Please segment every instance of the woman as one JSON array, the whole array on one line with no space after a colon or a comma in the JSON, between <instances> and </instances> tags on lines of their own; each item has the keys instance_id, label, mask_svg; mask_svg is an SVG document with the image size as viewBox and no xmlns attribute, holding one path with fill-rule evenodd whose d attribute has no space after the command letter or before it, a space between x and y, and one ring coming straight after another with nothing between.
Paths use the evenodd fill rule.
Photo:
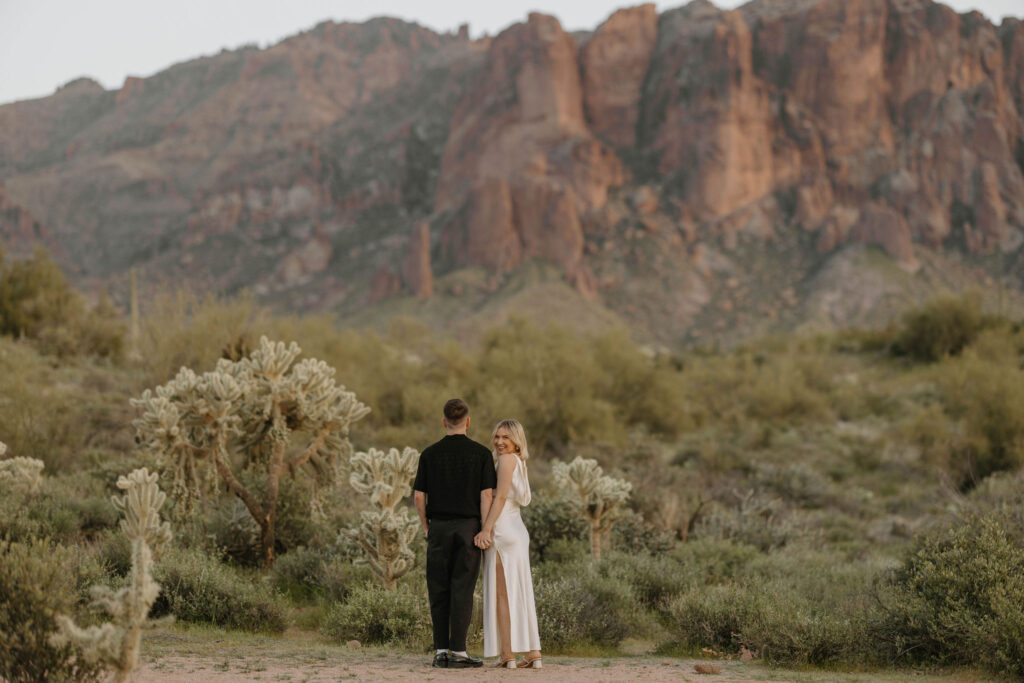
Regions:
<instances>
[{"instance_id":1,"label":"woman","mask_svg":"<svg viewBox=\"0 0 1024 683\"><path fill-rule=\"evenodd\" d=\"M492 439L497 465L498 482L490 508L477 539L479 546L484 548L484 587L483 594L484 656L501 655L497 667L517 668L541 668L540 646L529 557L529 535L520 516L520 507L529 504L531 497L526 465L528 453L524 429L518 421L509 419L499 423L493 432ZM514 652L526 652L525 658L516 665Z\"/></svg>"}]
</instances>

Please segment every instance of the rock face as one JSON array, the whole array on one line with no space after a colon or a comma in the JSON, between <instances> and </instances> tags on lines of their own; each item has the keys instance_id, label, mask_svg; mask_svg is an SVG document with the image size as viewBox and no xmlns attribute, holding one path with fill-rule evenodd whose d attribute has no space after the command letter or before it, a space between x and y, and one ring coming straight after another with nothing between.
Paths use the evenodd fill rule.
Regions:
<instances>
[{"instance_id":1,"label":"rock face","mask_svg":"<svg viewBox=\"0 0 1024 683\"><path fill-rule=\"evenodd\" d=\"M228 291L249 285L280 306L331 307L347 314L391 296L432 297L473 287L461 281L444 284L445 275L468 266L486 271L480 291L489 296L531 261L545 262L584 298L668 339L795 319L822 272L845 273L862 261L842 254L878 248L908 273L963 266L981 278L1003 278L1023 290L1024 183L1024 22L1008 18L997 28L977 13L960 14L930 0L755 0L732 12L698 0L659 15L652 3L621 9L590 33L567 34L554 17L536 13L493 38L470 40L468 29L446 35L390 18L355 24L325 23L264 50L246 48L188 62L108 92L89 79L74 80L48 98L0 106L0 237L18 254L42 242L82 281L105 285L136 265L166 281ZM825 267L842 256L843 268Z\"/></svg>"},{"instance_id":2,"label":"rock face","mask_svg":"<svg viewBox=\"0 0 1024 683\"><path fill-rule=\"evenodd\" d=\"M658 16L654 4L645 5L617 11L604 23L582 49L581 64L583 76L584 110L590 128L600 138L617 148L632 148L636 142L636 131L644 82L658 35Z\"/></svg>"},{"instance_id":3,"label":"rock face","mask_svg":"<svg viewBox=\"0 0 1024 683\"><path fill-rule=\"evenodd\" d=\"M584 239L580 216L594 213L604 206L609 188L622 183L622 166L615 154L588 131L583 112L583 91L576 43L552 17L534 13L525 24L515 25L495 38L479 76L455 110L442 158L436 205L439 210L454 209L458 216L444 227L444 258L458 265L476 264L502 271L517 267L523 259L543 259L572 270L581 258Z\"/></svg>"},{"instance_id":4,"label":"rock face","mask_svg":"<svg viewBox=\"0 0 1024 683\"><path fill-rule=\"evenodd\" d=\"M0 182L0 246L6 247L7 256L24 257L29 256L36 245L46 247L63 266L73 269L73 262L69 259L61 246L54 238L52 232L29 211L10 199L2 182Z\"/></svg>"},{"instance_id":5,"label":"rock face","mask_svg":"<svg viewBox=\"0 0 1024 683\"><path fill-rule=\"evenodd\" d=\"M404 285L418 298L429 298L433 293L433 277L430 258L430 233L429 224L422 222L416 225L410 238L402 264L402 270L401 277Z\"/></svg>"}]
</instances>

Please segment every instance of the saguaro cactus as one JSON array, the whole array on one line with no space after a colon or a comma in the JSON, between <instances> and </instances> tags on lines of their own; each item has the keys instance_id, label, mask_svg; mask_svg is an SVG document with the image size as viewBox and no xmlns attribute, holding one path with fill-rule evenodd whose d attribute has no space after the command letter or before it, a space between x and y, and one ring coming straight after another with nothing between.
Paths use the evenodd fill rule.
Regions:
<instances>
[{"instance_id":1,"label":"saguaro cactus","mask_svg":"<svg viewBox=\"0 0 1024 683\"><path fill-rule=\"evenodd\" d=\"M119 682L127 680L138 664L142 629L146 626L148 614L161 588L150 575L152 562L172 536L169 524L160 520L159 510L167 498L157 485L158 475L142 468L118 479L117 486L126 492L123 497L114 496L111 501L125 516L119 527L131 541L132 565L129 585L115 592L106 586L93 586L93 607L107 611L113 621L83 629L78 627L70 617L61 614L56 617L59 630L51 639L57 647L72 641L80 646L88 661L99 661L114 670L114 679Z\"/></svg>"},{"instance_id":2,"label":"saguaro cactus","mask_svg":"<svg viewBox=\"0 0 1024 683\"><path fill-rule=\"evenodd\" d=\"M623 514L632 486L628 482L605 475L596 460L577 457L570 463L555 463L551 469L557 485L570 493L571 497L590 524L590 542L593 562L599 561L604 542L615 522Z\"/></svg>"},{"instance_id":3,"label":"saguaro cactus","mask_svg":"<svg viewBox=\"0 0 1024 683\"><path fill-rule=\"evenodd\" d=\"M386 589L393 588L397 579L406 574L413 566L415 555L410 546L418 533L419 522L406 507L398 507L400 502L411 494L413 478L416 472L419 453L414 449L406 447L401 453L394 447L386 453L377 449L356 453L351 459L352 470L349 481L353 488L369 497L376 510L362 512L360 520L342 534L359 544L366 556L362 560L368 563Z\"/></svg>"},{"instance_id":4,"label":"saguaro cactus","mask_svg":"<svg viewBox=\"0 0 1024 683\"><path fill-rule=\"evenodd\" d=\"M22 495L30 495L38 491L42 479L41 474L45 464L39 459L23 457L16 457L0 461L0 492L5 494ZM0 457L5 456L7 449L7 445L0 441Z\"/></svg>"},{"instance_id":5,"label":"saguaro cactus","mask_svg":"<svg viewBox=\"0 0 1024 683\"><path fill-rule=\"evenodd\" d=\"M173 473L172 495L188 505L219 482L242 501L259 527L265 566L273 564L279 482L283 473L304 471L320 484L334 483L337 460L352 452L347 436L351 424L365 416L370 409L334 381L335 370L322 361L310 359L295 362L301 350L296 343L272 342L262 336L258 349L239 361L220 360L214 371L199 375L184 367L173 380L131 402L143 412L134 423L138 439L161 458L165 467ZM261 470L266 474L261 499L236 474L239 469ZM299 448L289 451L289 445L301 434L306 435Z\"/></svg>"}]
</instances>

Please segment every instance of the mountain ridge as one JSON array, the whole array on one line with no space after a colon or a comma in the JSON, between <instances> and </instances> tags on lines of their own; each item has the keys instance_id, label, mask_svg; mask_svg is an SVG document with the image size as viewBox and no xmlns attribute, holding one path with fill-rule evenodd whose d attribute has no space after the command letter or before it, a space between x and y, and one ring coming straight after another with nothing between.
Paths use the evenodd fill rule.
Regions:
<instances>
[{"instance_id":1,"label":"mountain ridge","mask_svg":"<svg viewBox=\"0 0 1024 683\"><path fill-rule=\"evenodd\" d=\"M495 36L471 40L466 30L445 34L389 17L356 24L323 23L262 50L250 47L186 61L147 79L129 78L116 93L79 78L47 98L0 106L0 238L16 255L41 242L85 288L109 287L121 297L129 268L142 269L145 281L229 293L246 287L279 308L335 311L344 319L384 320L395 296L453 306L472 300L479 311L532 262L551 264L539 271L569 286L558 292L662 342L727 339L810 324L881 324L930 292L975 287L1022 311L1021 245L1024 236L1024 24L1009 18L997 28L975 12L962 15L929 0L759 0L727 12L701 0L658 14L650 3L617 11L590 33L566 33L555 18L537 12ZM878 269L879 286L865 287L857 244L879 249L898 267ZM851 272L848 283L832 278L815 278L831 268ZM483 269L484 277L460 277L464 269ZM539 286L535 303L552 291Z\"/></svg>"}]
</instances>

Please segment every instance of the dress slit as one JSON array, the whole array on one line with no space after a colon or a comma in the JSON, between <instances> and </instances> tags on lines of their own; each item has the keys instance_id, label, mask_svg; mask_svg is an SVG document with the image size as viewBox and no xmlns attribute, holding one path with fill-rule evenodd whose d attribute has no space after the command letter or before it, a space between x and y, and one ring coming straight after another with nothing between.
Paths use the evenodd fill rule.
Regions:
<instances>
[{"instance_id":1,"label":"dress slit","mask_svg":"<svg viewBox=\"0 0 1024 683\"><path fill-rule=\"evenodd\" d=\"M504 654L512 654L511 643L511 613L504 565L500 551L496 550L495 575L496 617L498 622L499 632L499 646ZM504 614L502 614L502 596L504 600Z\"/></svg>"}]
</instances>

